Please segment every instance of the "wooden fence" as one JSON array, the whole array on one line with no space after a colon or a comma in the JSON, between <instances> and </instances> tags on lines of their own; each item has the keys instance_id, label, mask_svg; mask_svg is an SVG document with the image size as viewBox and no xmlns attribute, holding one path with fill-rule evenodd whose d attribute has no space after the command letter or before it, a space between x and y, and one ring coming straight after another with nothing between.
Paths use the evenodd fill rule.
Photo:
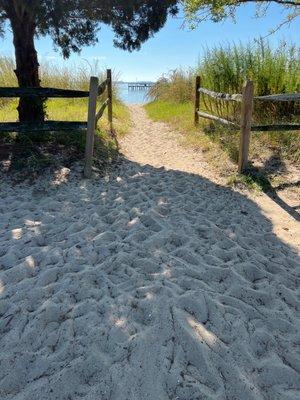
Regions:
<instances>
[{"instance_id":1,"label":"wooden fence","mask_svg":"<svg viewBox=\"0 0 300 400\"><path fill-rule=\"evenodd\" d=\"M240 130L239 158L238 165L238 172L242 173L246 170L248 163L249 145L250 143L251 131L275 131L300 130L300 124L284 124L262 125L252 125L253 104L253 100L278 102L287 101L300 101L300 93L284 94L279 94L263 96L254 96L254 90L253 83L250 79L244 85L242 94L236 94L218 93L201 87L201 76L196 76L195 99L195 124L198 125L200 117L218 122L231 128ZM200 111L200 93L202 93L217 100L236 102L241 102L241 114L240 125L226 119Z\"/></svg>"},{"instance_id":2,"label":"wooden fence","mask_svg":"<svg viewBox=\"0 0 300 400\"><path fill-rule=\"evenodd\" d=\"M89 91L72 90L52 88L28 88L6 87L0 87L0 98L28 97L57 98L89 98L88 109L88 116L87 121L47 121L39 123L0 122L0 132L27 132L50 131L60 131L87 130L86 137L85 158L84 175L87 179L91 177L95 130L98 121L103 115L106 108L108 108L108 118L110 126L110 131L114 136L113 125L112 92L112 74L110 69L107 70L107 78L100 85L98 77L91 77L90 82ZM97 113L97 98L107 90L107 98L101 106Z\"/></svg>"}]
</instances>

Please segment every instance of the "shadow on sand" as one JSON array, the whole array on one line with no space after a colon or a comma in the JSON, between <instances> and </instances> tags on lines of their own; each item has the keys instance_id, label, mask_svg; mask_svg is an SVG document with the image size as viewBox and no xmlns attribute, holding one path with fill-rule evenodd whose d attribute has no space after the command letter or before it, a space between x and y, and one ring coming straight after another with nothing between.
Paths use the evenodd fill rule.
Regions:
<instances>
[{"instance_id":1,"label":"shadow on sand","mask_svg":"<svg viewBox=\"0 0 300 400\"><path fill-rule=\"evenodd\" d=\"M289 400L298 398L300 383L296 353L299 311L297 270L299 263L295 250L279 240L272 232L272 225L254 202L226 187L219 186L200 176L138 164L125 159L106 177L87 181L72 175L66 184L52 185L43 178L31 186L22 185L13 187L6 180L1 186L0 210L4 228L0 237L0 326L1 342L0 399L45 400L96 399L109 400L273 399Z\"/></svg>"},{"instance_id":2,"label":"shadow on sand","mask_svg":"<svg viewBox=\"0 0 300 400\"><path fill-rule=\"evenodd\" d=\"M284 210L292 217L297 221L300 221L300 215L298 211L299 205L293 206L287 203L282 197L280 192L285 189L294 188L298 187L300 180L296 181L284 183L276 186L273 185L268 177L274 174L279 175L288 173L287 167L285 162L282 158L280 154L275 154L265 161L264 166L257 168L258 167L253 167L249 170L250 174L254 181L256 181L266 195L273 201L277 204Z\"/></svg>"}]
</instances>

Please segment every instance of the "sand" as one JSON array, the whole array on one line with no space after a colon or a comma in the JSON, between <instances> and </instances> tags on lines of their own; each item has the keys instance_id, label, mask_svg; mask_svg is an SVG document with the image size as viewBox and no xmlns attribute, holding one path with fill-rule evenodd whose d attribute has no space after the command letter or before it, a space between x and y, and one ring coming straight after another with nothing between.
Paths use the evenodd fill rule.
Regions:
<instances>
[{"instance_id":1,"label":"sand","mask_svg":"<svg viewBox=\"0 0 300 400\"><path fill-rule=\"evenodd\" d=\"M4 400L177 400L249 400L256 399L285 400L300 399L299 257L296 246L296 237L282 239L275 231L284 223L295 224L285 212L274 222L257 202L216 182L217 178L209 177L202 155L180 147L166 126L147 120L141 107L132 107L135 125L121 144L124 155L118 166L104 177L95 176L89 181L82 179L76 171L64 170L56 182L42 177L33 184L12 185L9 180L2 180L0 202L1 221L0 242L0 398Z\"/></svg>"}]
</instances>

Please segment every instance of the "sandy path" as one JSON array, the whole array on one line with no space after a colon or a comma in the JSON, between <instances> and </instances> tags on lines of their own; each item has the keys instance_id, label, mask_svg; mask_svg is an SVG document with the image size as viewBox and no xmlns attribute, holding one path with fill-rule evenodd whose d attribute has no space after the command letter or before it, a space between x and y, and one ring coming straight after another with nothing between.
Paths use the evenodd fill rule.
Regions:
<instances>
[{"instance_id":1,"label":"sandy path","mask_svg":"<svg viewBox=\"0 0 300 400\"><path fill-rule=\"evenodd\" d=\"M139 108L133 108L137 125L121 145L126 156L117 169L104 179L82 180L74 173L66 184L57 185L43 179L33 185L11 186L8 181L1 182L0 205L1 220L0 241L0 398L4 400L192 400L255 400L297 400L300 394L299 335L299 259L294 250L273 234L273 226L257 204L241 194L216 184L202 175L192 174L190 170L178 171L158 168L162 163L176 170L183 159L174 160L173 153L159 144L173 135L168 131L160 140L155 134L156 128L165 133L163 126L154 124L144 118ZM183 151L184 167L197 168L205 167L204 161L190 161L188 152ZM142 143L131 149L137 139Z\"/></svg>"},{"instance_id":2,"label":"sandy path","mask_svg":"<svg viewBox=\"0 0 300 400\"><path fill-rule=\"evenodd\" d=\"M130 134L125 137L122 142L122 149L128 159L143 164L148 164L155 167L163 167L167 169L177 170L201 175L203 177L217 181L217 177L211 172L209 166L202 156L201 152L181 146L178 138L178 134L174 133L167 124L153 121L147 118L145 110L140 105L133 105L128 108L130 108L133 124Z\"/></svg>"},{"instance_id":3,"label":"sandy path","mask_svg":"<svg viewBox=\"0 0 300 400\"><path fill-rule=\"evenodd\" d=\"M166 123L154 122L147 118L145 111L140 105L131 105L130 110L134 123L130 134L123 139L122 148L127 158L142 164L148 164L155 167L163 167L167 169L182 171L199 175L217 184L226 185L226 180L216 174L205 160L200 151L193 150L192 148L184 147L180 144L180 137L178 133L174 133ZM243 194L252 200L261 208L263 215L271 221L273 227L273 231L282 241L299 249L300 245L300 215L295 211L292 213L298 217L298 221L281 206L271 198L263 193L251 193L245 192ZM278 193L278 200L284 204L289 193ZM292 194L296 200L295 204L291 204L299 207L300 201L300 196L297 201L297 194Z\"/></svg>"}]
</instances>

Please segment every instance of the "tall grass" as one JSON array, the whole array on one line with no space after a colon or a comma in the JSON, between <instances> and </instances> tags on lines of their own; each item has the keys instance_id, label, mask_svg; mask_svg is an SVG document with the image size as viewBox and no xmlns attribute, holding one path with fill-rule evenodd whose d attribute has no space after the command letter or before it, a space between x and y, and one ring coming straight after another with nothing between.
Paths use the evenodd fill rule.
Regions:
<instances>
[{"instance_id":1,"label":"tall grass","mask_svg":"<svg viewBox=\"0 0 300 400\"><path fill-rule=\"evenodd\" d=\"M89 86L90 76L98 76L100 83L106 79L106 73L97 62L93 64L82 63L78 65L69 67L65 66L58 66L53 63L43 63L40 67L41 86L46 87L83 90L88 90ZM86 119L87 105L87 99L69 98L67 99L48 99L46 103L46 111L48 119L78 120ZM17 86L17 80L14 71L14 59L7 57L0 57L0 86ZM0 98L0 121L15 121L18 117L16 108L17 106L17 99ZM116 107L124 114L117 90L117 87L113 86L113 96ZM105 92L99 99L101 103L107 96ZM114 72L114 79L117 80L118 74Z\"/></svg>"},{"instance_id":2,"label":"tall grass","mask_svg":"<svg viewBox=\"0 0 300 400\"><path fill-rule=\"evenodd\" d=\"M245 79L253 79L255 95L258 96L279 93L287 93L300 92L300 47L282 41L277 48L272 48L267 41L261 40L246 45L240 44L227 44L204 50L204 54L196 67L186 70L180 69L172 71L162 77L150 90L149 95L156 100L146 108L150 116L166 120L183 129L193 134L193 142L196 142L195 132L192 127L193 111L188 116L182 113L176 115L178 109L182 109L178 104L189 104L192 111L195 92L195 75L201 75L201 86L218 92L229 93L241 93ZM291 132L271 132L253 135L252 150L259 154L268 146L272 151L290 158L295 162L300 162L300 138L299 133ZM279 103L271 102L259 102L257 99L254 103L254 123L270 124L284 122L294 122L300 119L300 102ZM211 141L218 142L225 150L233 161L237 162L238 148L238 139L235 132L231 133L222 127L212 123L201 120L202 130ZM240 104L220 101L201 95L200 108L207 111L238 123L240 122ZM168 114L168 118L163 116L162 109Z\"/></svg>"},{"instance_id":3,"label":"tall grass","mask_svg":"<svg viewBox=\"0 0 300 400\"><path fill-rule=\"evenodd\" d=\"M266 40L261 40L246 45L240 44L234 44L220 45L211 49L208 48L204 49L204 53L197 66L187 70L177 69L163 76L151 89L150 93L152 97L162 100L171 98L176 102L192 101L194 94L194 80L196 75L200 75L202 79L202 86L219 92L234 93L241 93L243 85L246 79L250 79L254 81L255 94L256 96L278 93L300 92L300 48L293 44L289 44L285 42L281 42L277 48L273 49Z\"/></svg>"},{"instance_id":4,"label":"tall grass","mask_svg":"<svg viewBox=\"0 0 300 400\"><path fill-rule=\"evenodd\" d=\"M162 101L170 101L176 103L183 103L188 102L193 100L194 94L195 79L196 73L194 69L191 68L186 71L182 69L173 70L168 73L164 75L151 87L148 92L149 98Z\"/></svg>"},{"instance_id":5,"label":"tall grass","mask_svg":"<svg viewBox=\"0 0 300 400\"><path fill-rule=\"evenodd\" d=\"M241 93L243 85L246 79L253 79L255 95L258 96L279 93L287 93L300 92L300 48L282 41L277 48L273 49L266 41L261 40L246 45L240 44L232 44L222 45L210 49L206 48L203 56L196 67L187 71L180 69L171 72L161 78L151 89L149 94L156 99L177 102L193 101L194 94L195 75L201 75L201 86L218 92L231 93ZM266 122L266 120L293 116L300 113L299 104L291 103L263 103L255 102L254 117L261 122ZM235 120L239 114L239 107L233 103L229 105L211 100L205 96L201 96L203 105L206 110L213 111Z\"/></svg>"},{"instance_id":6,"label":"tall grass","mask_svg":"<svg viewBox=\"0 0 300 400\"><path fill-rule=\"evenodd\" d=\"M273 49L267 41L261 40L246 45L240 44L228 44L224 46L220 46L205 50L204 55L202 60L200 60L195 72L201 75L204 86L220 92L236 93L240 93L244 82L247 78L253 80L256 95L266 95L274 93L300 92L300 48L282 41L277 48Z\"/></svg>"},{"instance_id":7,"label":"tall grass","mask_svg":"<svg viewBox=\"0 0 300 400\"><path fill-rule=\"evenodd\" d=\"M76 159L82 156L85 144L85 132L59 132L37 135L17 135L10 133L0 135L0 145L10 149L12 145L21 146L25 153L15 158L8 154L7 157L15 161L11 163L12 168L17 165L29 170L29 161L34 160L34 165L40 166L41 162L45 162L45 154L51 155L51 159L61 152L66 153ZM88 91L90 76L98 76L100 83L106 79L106 72L96 63L92 65L82 64L72 67L63 67L50 63L40 65L41 86L49 87L84 90ZM87 121L88 99L70 98L66 99L56 98L46 100L46 115L48 119L68 121ZM109 157L116 152L115 143L110 139L107 115L105 114L99 122L95 144L95 151L97 162L101 162L104 156ZM120 101L117 88L113 86L113 97L114 127L117 134L122 135L126 133L130 125L130 116L127 107ZM17 81L14 71L14 60L7 57L0 57L0 86L17 86ZM0 99L0 122L9 121L14 121L18 119L17 109L18 99ZM99 105L107 96L106 91L98 100ZM117 74L113 73L114 79L117 80ZM34 144L34 150L30 149ZM34 155L37 151L38 156Z\"/></svg>"},{"instance_id":8,"label":"tall grass","mask_svg":"<svg viewBox=\"0 0 300 400\"><path fill-rule=\"evenodd\" d=\"M71 66L59 66L52 62L46 62L41 65L39 70L41 81L41 85L45 87L68 88L73 89L84 90L88 88L90 76L98 76L100 80L104 79L105 73L98 62L91 64L83 62L79 64ZM0 86L17 86L17 80L14 72L15 64L13 58L10 57L0 56Z\"/></svg>"},{"instance_id":9,"label":"tall grass","mask_svg":"<svg viewBox=\"0 0 300 400\"><path fill-rule=\"evenodd\" d=\"M219 92L232 93L241 93L243 85L246 79L251 79L254 84L254 94L257 96L281 93L287 93L300 92L300 48L282 41L277 48L273 49L266 41L261 40L248 45L238 44L216 47L212 49L206 49L203 58L196 69L196 73L202 77L202 86L206 87ZM255 100L254 117L257 122L266 122L271 119L294 119L294 115L300 112L299 104L291 103L274 103L276 102L262 103ZM227 115L231 113L234 120L239 114L239 108L234 104L230 105L226 104L226 111ZM212 111L215 103L203 96L206 107Z\"/></svg>"},{"instance_id":10,"label":"tall grass","mask_svg":"<svg viewBox=\"0 0 300 400\"><path fill-rule=\"evenodd\" d=\"M9 86L16 86L17 84L17 80L14 71L15 66L14 65L13 59L9 57L0 57L0 87ZM13 102L12 101L12 99L0 98L0 110L5 104Z\"/></svg>"}]
</instances>

